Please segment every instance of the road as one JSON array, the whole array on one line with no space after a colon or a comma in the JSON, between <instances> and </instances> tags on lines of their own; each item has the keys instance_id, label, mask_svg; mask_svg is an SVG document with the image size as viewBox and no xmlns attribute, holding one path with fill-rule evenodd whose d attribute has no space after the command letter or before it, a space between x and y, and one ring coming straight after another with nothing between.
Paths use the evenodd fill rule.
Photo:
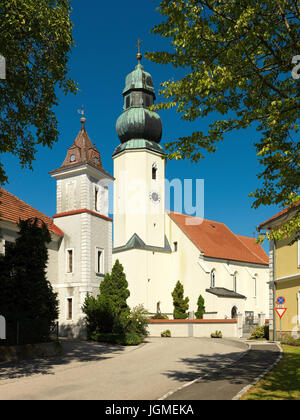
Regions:
<instances>
[{"instance_id":1,"label":"road","mask_svg":"<svg viewBox=\"0 0 300 420\"><path fill-rule=\"evenodd\" d=\"M174 392L184 385L216 369L223 369L242 357L247 349L246 344L234 340L197 338L147 338L145 343L137 347L131 347L111 346L98 343L93 343L66 341L63 342L64 351L62 356L49 359L43 359L7 364L0 364L0 400L7 400L156 400L169 393Z\"/></svg>"}]
</instances>

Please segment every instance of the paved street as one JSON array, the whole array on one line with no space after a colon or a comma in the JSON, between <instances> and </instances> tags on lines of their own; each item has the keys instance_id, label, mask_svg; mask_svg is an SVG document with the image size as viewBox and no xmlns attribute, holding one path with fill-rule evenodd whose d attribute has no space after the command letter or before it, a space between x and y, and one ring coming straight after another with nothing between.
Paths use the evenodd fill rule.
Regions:
<instances>
[{"instance_id":1,"label":"paved street","mask_svg":"<svg viewBox=\"0 0 300 420\"><path fill-rule=\"evenodd\" d=\"M250 385L276 361L280 354L279 346L269 343L267 344L251 344L250 350L244 354L238 362L209 374L204 378L198 380L189 386L174 393L166 398L170 400L232 400L245 387Z\"/></svg>"},{"instance_id":2,"label":"paved street","mask_svg":"<svg viewBox=\"0 0 300 420\"><path fill-rule=\"evenodd\" d=\"M64 352L62 356L45 360L26 361L10 364L0 364L0 399L24 399L28 400L41 399L62 400L77 399L137 400L146 399L155 400L216 369L222 370L243 356L248 347L242 342L224 339L218 340L202 338L148 338L145 343L138 347L129 347L111 346L95 343L64 341Z\"/></svg>"}]
</instances>

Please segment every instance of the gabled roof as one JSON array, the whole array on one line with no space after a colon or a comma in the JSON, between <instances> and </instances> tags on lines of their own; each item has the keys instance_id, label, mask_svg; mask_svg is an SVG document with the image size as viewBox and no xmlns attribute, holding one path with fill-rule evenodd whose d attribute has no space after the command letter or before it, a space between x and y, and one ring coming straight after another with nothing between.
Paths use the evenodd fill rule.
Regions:
<instances>
[{"instance_id":1,"label":"gabled roof","mask_svg":"<svg viewBox=\"0 0 300 420\"><path fill-rule=\"evenodd\" d=\"M268 265L269 261L268 256L261 246L257 244L255 238L236 235L223 223L213 221L173 212L168 212L169 216L183 232L206 257L259 264Z\"/></svg>"},{"instance_id":2,"label":"gabled roof","mask_svg":"<svg viewBox=\"0 0 300 420\"><path fill-rule=\"evenodd\" d=\"M60 236L64 236L64 233L56 226L51 218L45 215L28 204L18 198L4 189L0 187L0 220L8 221L14 223L18 223L20 219L22 220L26 220L30 218L38 218L45 222L50 232Z\"/></svg>"},{"instance_id":3,"label":"gabled roof","mask_svg":"<svg viewBox=\"0 0 300 420\"><path fill-rule=\"evenodd\" d=\"M290 206L284 209L266 221L259 225L258 230L259 231L263 229L270 229L273 224L281 219L286 216L288 218L290 213L294 213L294 211L300 207L300 202L296 203L292 206Z\"/></svg>"}]
</instances>

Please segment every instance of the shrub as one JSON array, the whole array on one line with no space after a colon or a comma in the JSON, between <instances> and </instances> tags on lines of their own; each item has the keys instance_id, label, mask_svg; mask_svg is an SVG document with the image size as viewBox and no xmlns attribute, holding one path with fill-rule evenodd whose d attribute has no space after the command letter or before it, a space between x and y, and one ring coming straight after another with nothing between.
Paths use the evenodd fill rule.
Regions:
<instances>
[{"instance_id":1,"label":"shrub","mask_svg":"<svg viewBox=\"0 0 300 420\"><path fill-rule=\"evenodd\" d=\"M197 304L198 308L196 314L195 312L196 319L202 319L205 312L204 299L201 294L198 299Z\"/></svg>"},{"instance_id":2,"label":"shrub","mask_svg":"<svg viewBox=\"0 0 300 420\"><path fill-rule=\"evenodd\" d=\"M211 338L222 338L222 332L218 330L217 330L213 333L211 333Z\"/></svg>"},{"instance_id":3,"label":"shrub","mask_svg":"<svg viewBox=\"0 0 300 420\"><path fill-rule=\"evenodd\" d=\"M130 309L126 301L130 294L123 267L117 259L113 267L111 274L107 273L100 285L100 293L96 298L88 295L87 296L82 309L86 316L86 322L88 333L88 337L92 337L93 333L110 333L124 335L127 331L130 320L129 317Z\"/></svg>"},{"instance_id":4,"label":"shrub","mask_svg":"<svg viewBox=\"0 0 300 420\"><path fill-rule=\"evenodd\" d=\"M168 316L161 313L156 313L155 315L151 316L151 319L169 319Z\"/></svg>"},{"instance_id":5,"label":"shrub","mask_svg":"<svg viewBox=\"0 0 300 420\"><path fill-rule=\"evenodd\" d=\"M147 329L148 323L148 313L143 306L144 305L139 305L131 310L129 317L129 321L125 332L137 334L141 337L145 337L149 334Z\"/></svg>"},{"instance_id":6,"label":"shrub","mask_svg":"<svg viewBox=\"0 0 300 420\"><path fill-rule=\"evenodd\" d=\"M132 333L127 333L123 335L122 334L106 333L99 333L94 332L96 333L92 333L90 338L95 341L99 342L103 342L112 344L127 345L138 345L142 343L143 339L143 338L136 334Z\"/></svg>"},{"instance_id":7,"label":"shrub","mask_svg":"<svg viewBox=\"0 0 300 420\"><path fill-rule=\"evenodd\" d=\"M258 326L253 330L251 334L250 339L265 339L267 336L268 327L262 326Z\"/></svg>"},{"instance_id":8,"label":"shrub","mask_svg":"<svg viewBox=\"0 0 300 420\"><path fill-rule=\"evenodd\" d=\"M126 333L125 336L124 335L120 341L120 344L125 345L137 345L141 344L144 338L144 337L139 336L138 334L132 333Z\"/></svg>"},{"instance_id":9,"label":"shrub","mask_svg":"<svg viewBox=\"0 0 300 420\"><path fill-rule=\"evenodd\" d=\"M174 309L173 316L174 314L174 319L185 319L188 317L188 313L186 311L188 310L189 306L188 301L189 303L189 299L188 297L184 298L184 289L182 284L178 281L172 293Z\"/></svg>"},{"instance_id":10,"label":"shrub","mask_svg":"<svg viewBox=\"0 0 300 420\"><path fill-rule=\"evenodd\" d=\"M290 335L283 334L282 341L281 339L282 344L284 344L294 346L300 346L300 337L294 337Z\"/></svg>"},{"instance_id":11,"label":"shrub","mask_svg":"<svg viewBox=\"0 0 300 420\"><path fill-rule=\"evenodd\" d=\"M161 333L161 337L171 337L171 333L170 330L166 330L162 332Z\"/></svg>"}]
</instances>

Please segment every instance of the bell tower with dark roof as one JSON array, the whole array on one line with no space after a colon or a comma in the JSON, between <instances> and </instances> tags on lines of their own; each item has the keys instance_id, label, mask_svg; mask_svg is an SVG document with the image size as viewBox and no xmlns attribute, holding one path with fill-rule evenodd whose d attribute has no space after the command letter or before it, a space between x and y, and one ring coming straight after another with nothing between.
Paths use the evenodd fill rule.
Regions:
<instances>
[{"instance_id":1,"label":"bell tower with dark roof","mask_svg":"<svg viewBox=\"0 0 300 420\"><path fill-rule=\"evenodd\" d=\"M76 138L67 151L66 156L61 166L49 174L57 180L57 212L53 217L55 223L65 234L61 244L58 256L58 270L57 277L59 298L62 302L61 306L66 312L60 314L60 325L74 326L83 316L81 309L87 293L98 294L100 283L106 273L111 271L112 257L112 221L109 217L109 202L108 185L113 181L113 177L104 169L101 160L100 152L90 139L86 130L86 119L82 115L81 122L81 128ZM72 319L69 318L72 312Z\"/></svg>"}]
</instances>

